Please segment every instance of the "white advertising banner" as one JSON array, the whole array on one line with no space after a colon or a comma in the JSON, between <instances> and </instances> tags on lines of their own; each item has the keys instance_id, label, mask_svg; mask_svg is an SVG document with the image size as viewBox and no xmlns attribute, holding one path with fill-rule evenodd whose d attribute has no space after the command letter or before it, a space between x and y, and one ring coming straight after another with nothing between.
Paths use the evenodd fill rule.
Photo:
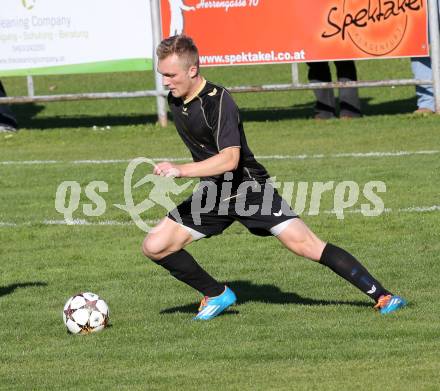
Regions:
<instances>
[{"instance_id":1,"label":"white advertising banner","mask_svg":"<svg viewBox=\"0 0 440 391\"><path fill-rule=\"evenodd\" d=\"M0 0L0 76L8 76L54 74L131 71L152 69L152 30L149 0L28 0Z\"/></svg>"}]
</instances>

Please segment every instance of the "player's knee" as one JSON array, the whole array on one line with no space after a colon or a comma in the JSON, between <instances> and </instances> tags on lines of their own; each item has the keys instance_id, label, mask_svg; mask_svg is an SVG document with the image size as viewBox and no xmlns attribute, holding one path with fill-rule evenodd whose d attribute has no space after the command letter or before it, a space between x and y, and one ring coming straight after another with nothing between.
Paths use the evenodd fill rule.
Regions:
<instances>
[{"instance_id":1,"label":"player's knee","mask_svg":"<svg viewBox=\"0 0 440 391\"><path fill-rule=\"evenodd\" d=\"M153 261L157 261L164 257L167 248L164 244L163 240L159 237L153 236L148 235L144 240L142 244L142 251L144 255Z\"/></svg>"},{"instance_id":2,"label":"player's knee","mask_svg":"<svg viewBox=\"0 0 440 391\"><path fill-rule=\"evenodd\" d=\"M319 261L323 250L325 246L325 243L318 238L314 236L309 238L307 239L309 240L304 241L300 247L301 254L302 256L314 261Z\"/></svg>"},{"instance_id":3,"label":"player's knee","mask_svg":"<svg viewBox=\"0 0 440 391\"><path fill-rule=\"evenodd\" d=\"M316 261L319 261L321 255L324 247L325 247L325 243L320 240L319 238L314 235L306 235L300 238L290 238L284 243L286 246L288 248L296 254L303 257Z\"/></svg>"}]
</instances>

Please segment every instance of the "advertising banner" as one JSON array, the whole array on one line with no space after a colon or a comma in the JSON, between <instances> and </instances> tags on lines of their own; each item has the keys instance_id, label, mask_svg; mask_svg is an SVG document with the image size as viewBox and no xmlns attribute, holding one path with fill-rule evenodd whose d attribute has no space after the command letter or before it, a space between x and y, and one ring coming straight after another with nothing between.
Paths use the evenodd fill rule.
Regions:
<instances>
[{"instance_id":1,"label":"advertising banner","mask_svg":"<svg viewBox=\"0 0 440 391\"><path fill-rule=\"evenodd\" d=\"M427 0L322 0L316 1L288 0L161 0L162 29L164 37L176 34L183 33L193 37L200 51L201 65L258 64L353 59L423 56L428 55L427 22Z\"/></svg>"},{"instance_id":2,"label":"advertising banner","mask_svg":"<svg viewBox=\"0 0 440 391\"><path fill-rule=\"evenodd\" d=\"M127 3L119 0L1 0L0 23L0 76L8 76L50 74L130 71L152 69L152 31L150 9L150 2L146 0L131 0Z\"/></svg>"}]
</instances>

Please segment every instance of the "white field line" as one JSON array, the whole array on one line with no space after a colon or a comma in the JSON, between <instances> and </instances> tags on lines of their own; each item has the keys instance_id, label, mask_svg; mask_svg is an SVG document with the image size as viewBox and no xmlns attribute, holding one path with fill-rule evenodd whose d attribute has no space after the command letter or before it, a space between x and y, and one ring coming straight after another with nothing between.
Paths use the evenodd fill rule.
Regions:
<instances>
[{"instance_id":1,"label":"white field line","mask_svg":"<svg viewBox=\"0 0 440 391\"><path fill-rule=\"evenodd\" d=\"M15 223L5 222L0 222L0 227L14 227L19 225Z\"/></svg>"},{"instance_id":2,"label":"white field line","mask_svg":"<svg viewBox=\"0 0 440 391\"><path fill-rule=\"evenodd\" d=\"M83 219L75 219L71 221L61 220L44 220L41 222L23 222L19 223L5 222L0 222L0 227L13 227L30 226L35 224L42 225L59 225L82 226L130 226L136 224L132 221L120 221L114 220L100 221L94 222ZM157 219L158 220L145 220L146 224L156 225L157 223L161 220Z\"/></svg>"},{"instance_id":3,"label":"white field line","mask_svg":"<svg viewBox=\"0 0 440 391\"><path fill-rule=\"evenodd\" d=\"M69 222L65 220L44 220L43 223L45 225L98 225L125 226L131 225L135 224L131 221L122 221L112 220L93 222L88 221L84 219L75 219Z\"/></svg>"},{"instance_id":4,"label":"white field line","mask_svg":"<svg viewBox=\"0 0 440 391\"><path fill-rule=\"evenodd\" d=\"M314 159L337 158L360 158L383 157L396 157L420 155L432 155L439 154L440 150L421 150L419 151L410 151L360 152L329 154L321 154L285 155L266 155L256 156L256 160L297 160ZM131 159L112 159L108 160L74 160L70 161L54 160L27 160L5 161L0 161L0 165L34 165L57 164L104 164L127 163L131 161ZM151 159L155 161L189 161L189 158L181 157L159 157Z\"/></svg>"},{"instance_id":5,"label":"white field line","mask_svg":"<svg viewBox=\"0 0 440 391\"><path fill-rule=\"evenodd\" d=\"M24 222L20 223L8 222L4 222L0 221L0 228L30 226L35 224L42 225L60 225L83 226L131 226L136 225L131 221L124 221L110 220L93 222L83 219L75 219L71 221L61 220L44 220L41 222ZM440 205L434 205L432 206L416 206L396 209L386 208L382 214L399 213L419 213L440 212ZM354 209L350 210L344 210L343 213L358 214L362 213L362 209ZM157 224L160 220L144 220L148 224L153 225ZM323 214L335 214L335 210L324 210ZM317 215L309 215L306 213L302 214L309 217L313 217Z\"/></svg>"}]
</instances>

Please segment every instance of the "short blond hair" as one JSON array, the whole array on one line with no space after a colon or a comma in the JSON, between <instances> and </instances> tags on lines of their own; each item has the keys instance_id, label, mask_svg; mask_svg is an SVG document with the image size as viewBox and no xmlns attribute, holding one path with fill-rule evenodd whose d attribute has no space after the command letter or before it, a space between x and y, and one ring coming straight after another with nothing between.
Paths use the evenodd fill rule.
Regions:
<instances>
[{"instance_id":1,"label":"short blond hair","mask_svg":"<svg viewBox=\"0 0 440 391\"><path fill-rule=\"evenodd\" d=\"M199 55L198 50L193 40L189 37L185 35L176 35L165 39L159 44L156 50L156 53L159 60L163 60L171 55L175 54L184 61L187 68L194 66L199 67Z\"/></svg>"}]
</instances>

